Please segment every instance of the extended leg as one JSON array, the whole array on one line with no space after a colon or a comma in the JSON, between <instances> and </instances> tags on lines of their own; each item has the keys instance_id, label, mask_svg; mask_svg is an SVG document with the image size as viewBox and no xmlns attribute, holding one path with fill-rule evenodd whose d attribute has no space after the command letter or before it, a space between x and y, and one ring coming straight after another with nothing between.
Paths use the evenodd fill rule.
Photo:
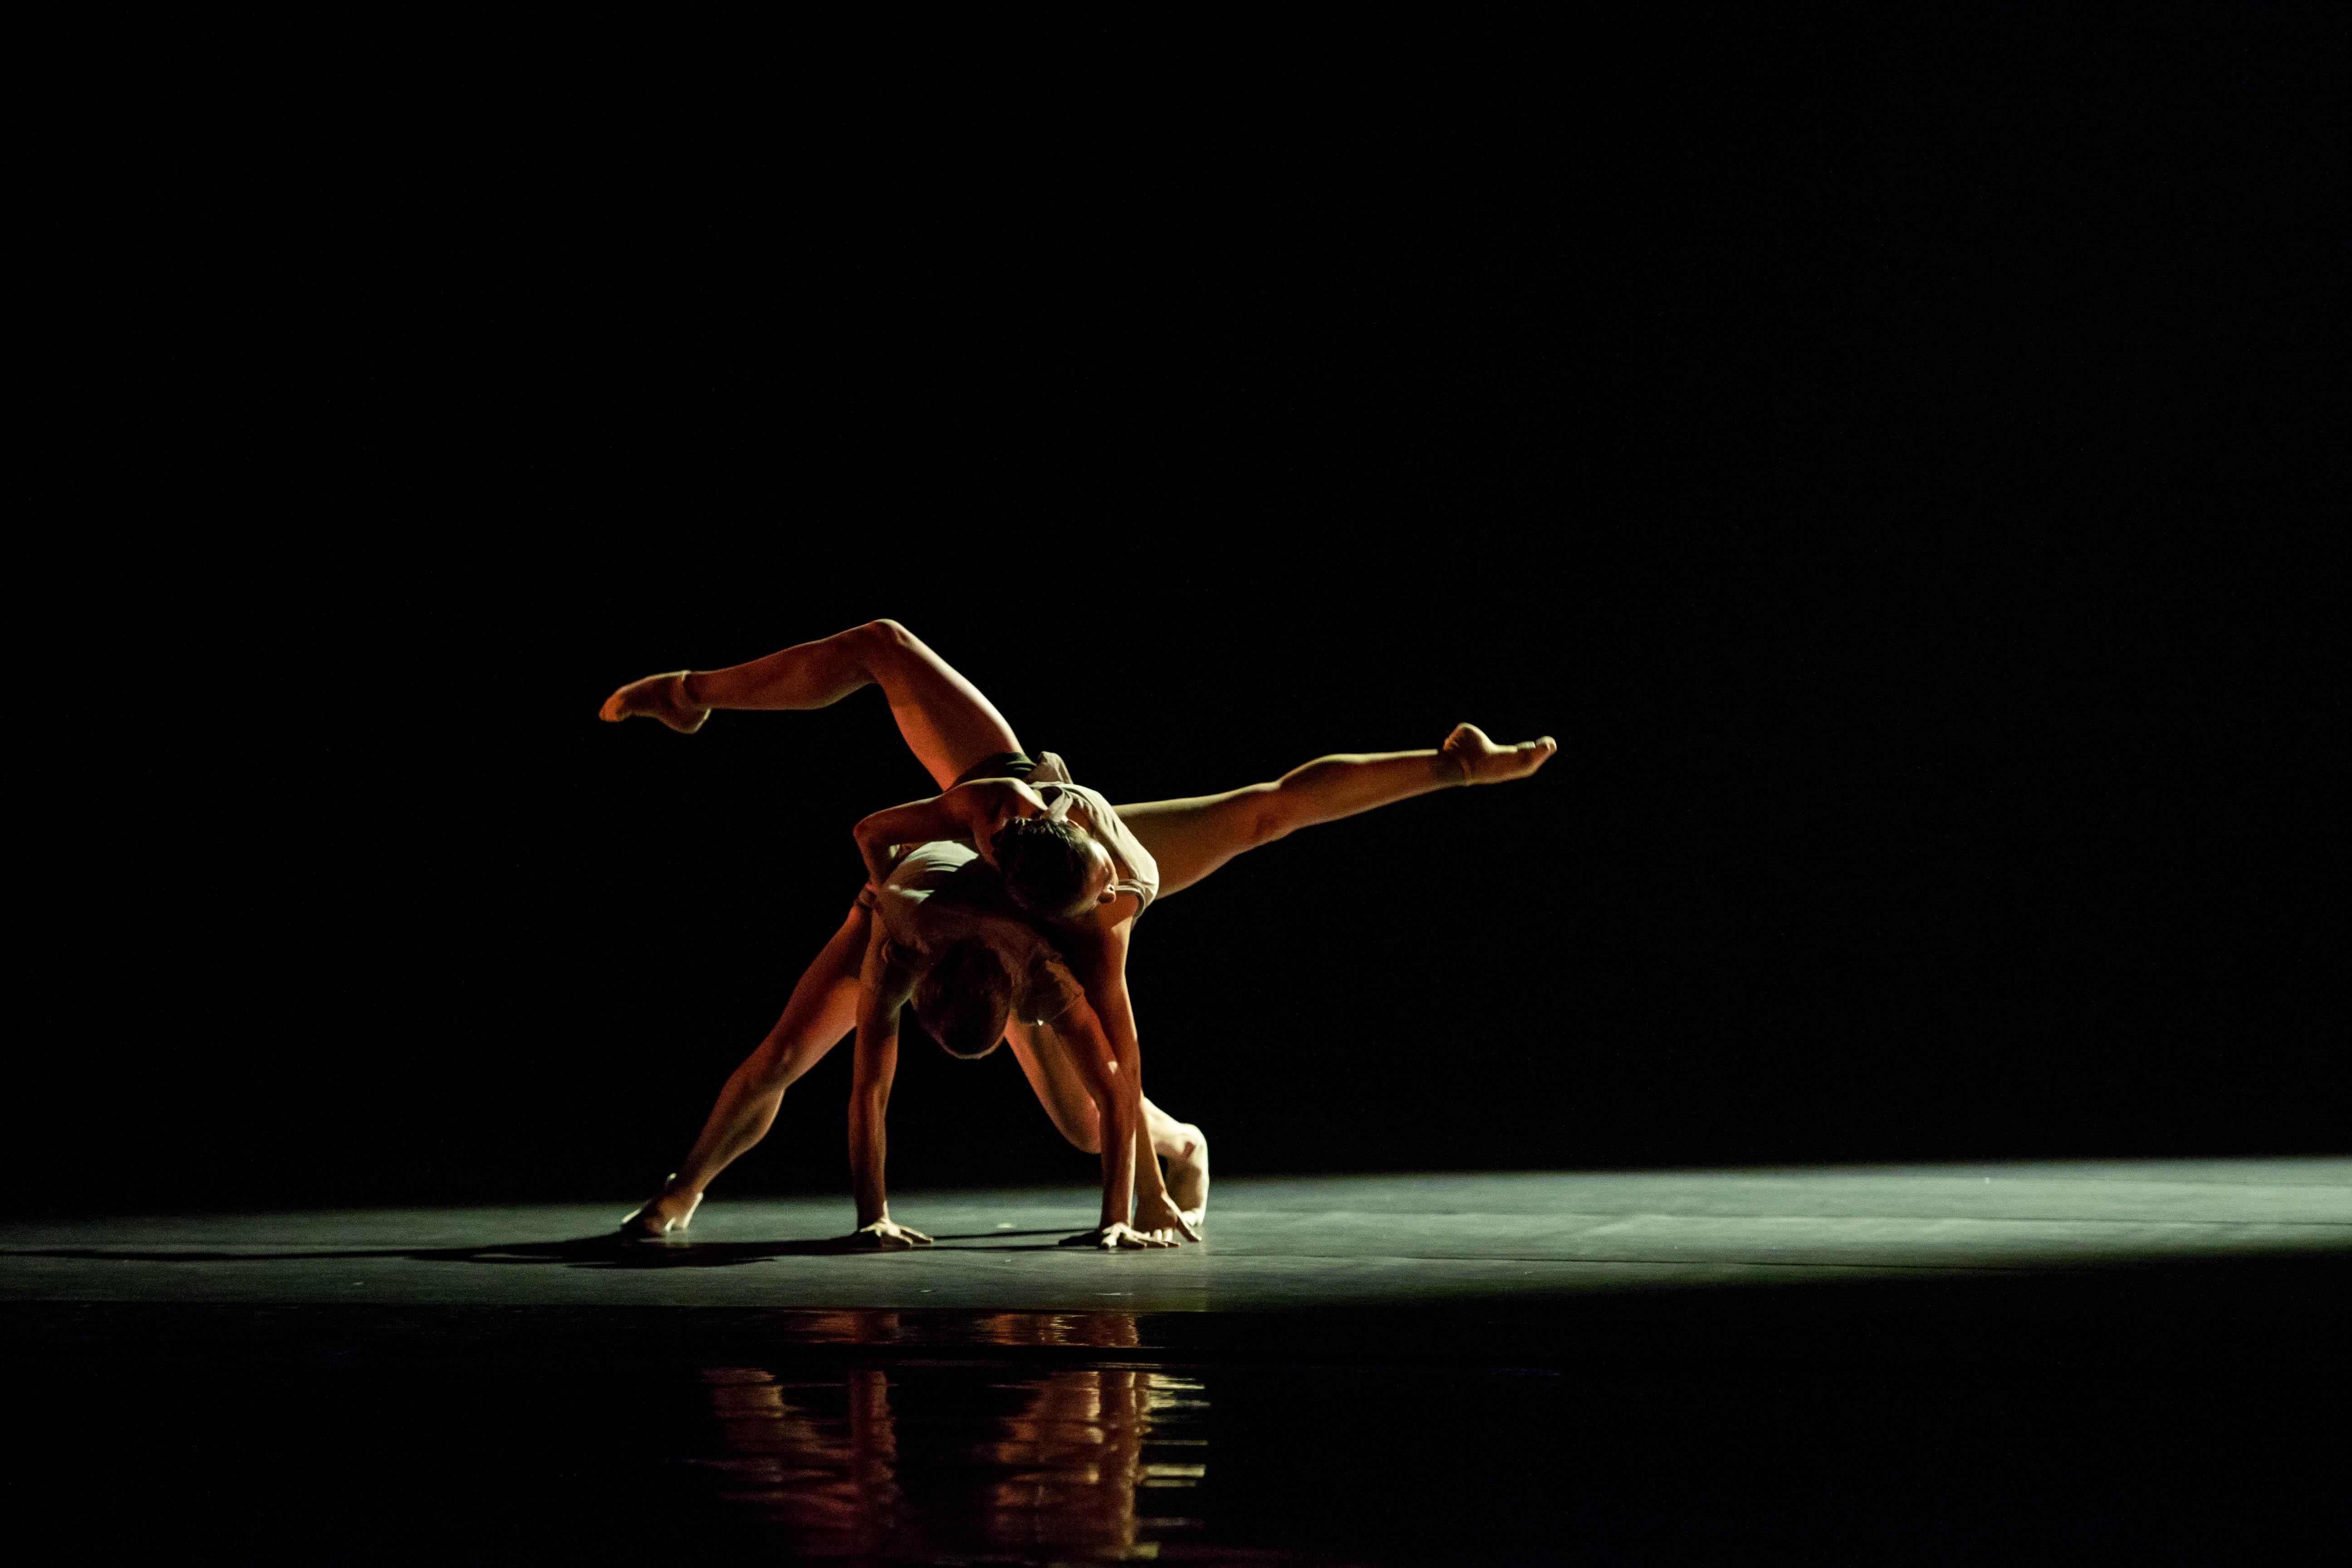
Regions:
<instances>
[{"instance_id":1,"label":"extended leg","mask_svg":"<svg viewBox=\"0 0 2352 1568\"><path fill-rule=\"evenodd\" d=\"M1512 747L1497 747L1476 727L1463 723L1437 749L1385 753L1326 755L1292 770L1278 780L1207 796L1116 806L1116 812L1159 863L1162 898L1197 882L1240 853L1279 838L1298 828L1339 819L1443 788L1504 782L1529 775L1558 750L1550 736Z\"/></svg>"},{"instance_id":2,"label":"extended leg","mask_svg":"<svg viewBox=\"0 0 2352 1568\"><path fill-rule=\"evenodd\" d=\"M881 687L904 738L941 789L990 754L1022 750L1006 720L974 686L900 624L886 618L817 641L801 644L740 665L713 670L668 672L631 682L607 699L599 714L609 722L646 715L686 733L698 729L711 710L798 710L827 707L868 684Z\"/></svg>"},{"instance_id":3,"label":"extended leg","mask_svg":"<svg viewBox=\"0 0 2352 1568\"><path fill-rule=\"evenodd\" d=\"M1009 1026L1007 1038L1024 1072L1055 1126L1075 1147L1091 1155L1100 1152L1100 1120L1098 1110L1059 1037L1048 1026L1015 1021ZM1155 1154L1169 1161L1165 1180L1169 1196L1197 1229L1205 1208L1210 1174L1208 1142L1199 1127L1175 1120L1147 1098L1141 1102L1145 1124Z\"/></svg>"},{"instance_id":4,"label":"extended leg","mask_svg":"<svg viewBox=\"0 0 2352 1568\"><path fill-rule=\"evenodd\" d=\"M710 1180L764 1137L777 1115L785 1089L845 1037L854 1025L861 963L866 947L871 915L856 908L800 979L777 1022L757 1049L730 1077L686 1161L656 1197L623 1222L625 1229L653 1237L685 1228Z\"/></svg>"}]
</instances>

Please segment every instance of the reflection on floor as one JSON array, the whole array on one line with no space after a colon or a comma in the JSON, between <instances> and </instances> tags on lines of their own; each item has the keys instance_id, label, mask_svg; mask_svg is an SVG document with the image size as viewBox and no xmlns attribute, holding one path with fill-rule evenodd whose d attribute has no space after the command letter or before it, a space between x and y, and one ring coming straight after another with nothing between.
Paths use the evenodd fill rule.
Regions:
<instances>
[{"instance_id":1,"label":"reflection on floor","mask_svg":"<svg viewBox=\"0 0 2352 1568\"><path fill-rule=\"evenodd\" d=\"M0 1360L15 1430L38 1438L5 1484L77 1532L80 1556L170 1552L255 1560L597 1561L711 1554L892 1563L1187 1562L1306 1564L2084 1554L2145 1549L2260 1559L2294 1531L2344 1531L2329 1447L2352 1358L2352 1161L2194 1165L1233 1184L1212 1245L1175 1258L1101 1258L1054 1249L1055 1194L944 1195L940 1256L841 1257L811 1223L675 1247L614 1247L529 1210L99 1221L11 1227L0 1249ZM740 1205L735 1221L806 1218L789 1205ZM1231 1310L1166 1309L1204 1296Z\"/></svg>"},{"instance_id":2,"label":"reflection on floor","mask_svg":"<svg viewBox=\"0 0 2352 1568\"><path fill-rule=\"evenodd\" d=\"M1063 1367L1022 1374L1005 1366L857 1366L828 1379L749 1366L709 1366L700 1372L724 1455L690 1459L724 1479L715 1496L774 1527L778 1545L800 1557L1122 1561L1156 1555L1160 1542L1198 1530L1203 1521L1182 1517L1181 1496L1206 1475L1203 1385L1195 1378L1136 1367ZM1136 1321L1129 1314L994 1314L974 1324L976 1337L1001 1345L1134 1348Z\"/></svg>"}]
</instances>

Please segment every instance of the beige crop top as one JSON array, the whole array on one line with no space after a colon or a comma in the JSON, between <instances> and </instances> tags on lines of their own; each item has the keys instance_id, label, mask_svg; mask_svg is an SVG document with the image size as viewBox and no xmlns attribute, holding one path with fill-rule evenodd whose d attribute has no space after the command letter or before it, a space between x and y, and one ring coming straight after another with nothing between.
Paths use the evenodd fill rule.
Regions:
<instances>
[{"instance_id":1,"label":"beige crop top","mask_svg":"<svg viewBox=\"0 0 2352 1568\"><path fill-rule=\"evenodd\" d=\"M1136 894L1139 901L1138 915L1155 899L1160 883L1158 864L1100 793L1070 781L1066 764L1056 753L1042 752L1037 768L1027 781L1051 809L1056 809L1102 844L1115 867L1111 890ZM1065 798L1070 802L1066 808L1058 805Z\"/></svg>"}]
</instances>

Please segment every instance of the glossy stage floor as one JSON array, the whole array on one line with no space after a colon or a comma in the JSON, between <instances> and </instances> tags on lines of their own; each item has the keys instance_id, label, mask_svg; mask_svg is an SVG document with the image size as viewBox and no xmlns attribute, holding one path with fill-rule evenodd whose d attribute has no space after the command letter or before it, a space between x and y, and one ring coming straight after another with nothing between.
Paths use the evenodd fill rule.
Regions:
<instances>
[{"instance_id":1,"label":"glossy stage floor","mask_svg":"<svg viewBox=\"0 0 2352 1568\"><path fill-rule=\"evenodd\" d=\"M175 1546L258 1558L391 1556L563 1561L715 1550L882 1563L1484 1563L1786 1555L1889 1559L2206 1544L2227 1553L2334 1529L2340 1458L2302 1433L2339 1427L2352 1294L2352 1160L2294 1160L1236 1180L1217 1186L1206 1245L1109 1257L1056 1245L1089 1215L1084 1190L908 1194L893 1211L939 1245L891 1256L842 1252L840 1200L713 1200L686 1244L614 1244L601 1236L625 1205L89 1219L0 1229L0 1300L17 1430L42 1437L8 1485L76 1522L86 1552Z\"/></svg>"}]
</instances>

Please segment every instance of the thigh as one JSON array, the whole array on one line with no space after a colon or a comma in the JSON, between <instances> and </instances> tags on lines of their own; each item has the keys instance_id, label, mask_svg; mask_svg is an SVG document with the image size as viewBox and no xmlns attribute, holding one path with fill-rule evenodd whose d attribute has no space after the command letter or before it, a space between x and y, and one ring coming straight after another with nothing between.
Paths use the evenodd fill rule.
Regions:
<instances>
[{"instance_id":1,"label":"thigh","mask_svg":"<svg viewBox=\"0 0 2352 1568\"><path fill-rule=\"evenodd\" d=\"M975 686L907 628L893 621L876 622L867 658L869 673L884 691L903 737L943 792L966 771L992 755L1023 751L1006 719Z\"/></svg>"},{"instance_id":2,"label":"thigh","mask_svg":"<svg viewBox=\"0 0 2352 1568\"><path fill-rule=\"evenodd\" d=\"M1072 1144L1087 1152L1099 1152L1099 1114L1080 1074L1069 1059L1065 1044L1050 1027L1014 1020L1008 1030L1008 1040L1024 1072L1056 1127Z\"/></svg>"},{"instance_id":3,"label":"thigh","mask_svg":"<svg viewBox=\"0 0 2352 1568\"><path fill-rule=\"evenodd\" d=\"M1117 815L1157 861L1160 874L1160 897L1166 897L1202 879L1236 855L1265 842L1269 801L1276 786L1263 783L1213 795L1114 806Z\"/></svg>"},{"instance_id":4,"label":"thigh","mask_svg":"<svg viewBox=\"0 0 2352 1568\"><path fill-rule=\"evenodd\" d=\"M854 1028L862 964L873 918L863 907L853 907L842 926L801 976L779 1018L759 1049L766 1060L767 1075L789 1085L821 1059Z\"/></svg>"}]
</instances>

